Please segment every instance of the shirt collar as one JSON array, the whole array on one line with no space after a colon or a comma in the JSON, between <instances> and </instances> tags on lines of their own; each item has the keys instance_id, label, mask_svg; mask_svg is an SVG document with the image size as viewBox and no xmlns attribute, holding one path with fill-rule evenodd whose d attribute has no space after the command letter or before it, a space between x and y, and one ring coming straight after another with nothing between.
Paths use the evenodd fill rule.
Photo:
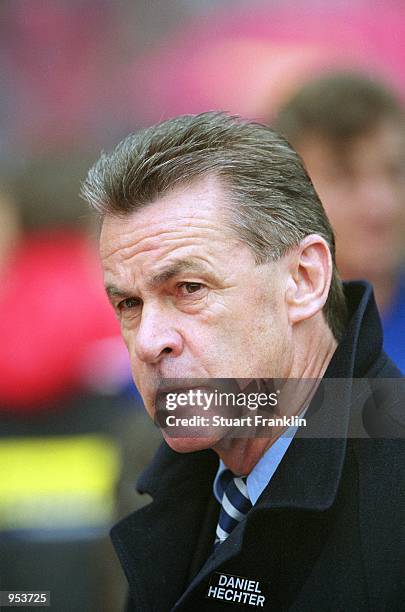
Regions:
<instances>
[{"instance_id":1,"label":"shirt collar","mask_svg":"<svg viewBox=\"0 0 405 612\"><path fill-rule=\"evenodd\" d=\"M253 506L272 478L283 458L296 433L298 426L290 426L284 433L275 443L271 445L247 477L246 483L250 500ZM222 502L221 495L222 490L219 481L222 474L228 469L221 459L213 484L213 493L220 504ZM300 416L304 416L303 412Z\"/></svg>"}]
</instances>

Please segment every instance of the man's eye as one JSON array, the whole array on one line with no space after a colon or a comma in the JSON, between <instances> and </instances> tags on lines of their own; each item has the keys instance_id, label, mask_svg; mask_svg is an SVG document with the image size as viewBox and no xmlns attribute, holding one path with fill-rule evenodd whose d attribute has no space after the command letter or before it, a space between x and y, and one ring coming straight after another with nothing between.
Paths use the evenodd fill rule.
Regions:
<instances>
[{"instance_id":1,"label":"man's eye","mask_svg":"<svg viewBox=\"0 0 405 612\"><path fill-rule=\"evenodd\" d=\"M203 285L202 283L192 282L186 282L179 285L179 289L182 295L192 294L197 292L202 289Z\"/></svg>"},{"instance_id":2,"label":"man's eye","mask_svg":"<svg viewBox=\"0 0 405 612\"><path fill-rule=\"evenodd\" d=\"M118 310L122 311L125 310L133 309L139 307L140 303L140 300L136 298L127 298L118 303Z\"/></svg>"}]
</instances>

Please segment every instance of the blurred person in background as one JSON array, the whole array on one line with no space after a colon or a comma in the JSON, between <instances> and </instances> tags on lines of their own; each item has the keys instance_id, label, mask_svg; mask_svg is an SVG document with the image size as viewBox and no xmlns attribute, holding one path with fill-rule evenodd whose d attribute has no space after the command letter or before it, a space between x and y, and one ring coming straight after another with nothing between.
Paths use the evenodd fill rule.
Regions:
<instances>
[{"instance_id":1,"label":"blurred person in background","mask_svg":"<svg viewBox=\"0 0 405 612\"><path fill-rule=\"evenodd\" d=\"M301 155L316 189L324 205L336 234L337 264L343 279L367 279L373 284L377 303L381 312L384 331L384 348L396 362L401 370L405 372L405 266L404 262L405 210L405 148L403 107L393 91L380 82L360 74L339 72L328 74L305 84L279 111L273 126L285 136Z\"/></svg>"}]
</instances>

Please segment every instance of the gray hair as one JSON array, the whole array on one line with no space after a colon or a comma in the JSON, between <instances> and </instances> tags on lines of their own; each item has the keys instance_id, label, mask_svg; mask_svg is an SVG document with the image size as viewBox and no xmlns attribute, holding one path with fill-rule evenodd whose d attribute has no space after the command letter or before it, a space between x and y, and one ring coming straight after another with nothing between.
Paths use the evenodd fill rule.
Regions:
<instances>
[{"instance_id":1,"label":"gray hair","mask_svg":"<svg viewBox=\"0 0 405 612\"><path fill-rule=\"evenodd\" d=\"M167 191L208 175L219 177L227 188L233 205L229 217L229 228L252 249L257 264L279 259L306 236L314 233L323 237L329 246L333 263L332 283L324 311L326 320L337 340L341 338L346 321L347 309L342 286L335 264L335 244L333 232L318 196L300 158L284 138L267 126L223 113L209 112L196 115L181 116L161 123L127 137L109 154L104 153L90 170L82 188L82 196L101 215L124 216L152 202Z\"/></svg>"}]
</instances>

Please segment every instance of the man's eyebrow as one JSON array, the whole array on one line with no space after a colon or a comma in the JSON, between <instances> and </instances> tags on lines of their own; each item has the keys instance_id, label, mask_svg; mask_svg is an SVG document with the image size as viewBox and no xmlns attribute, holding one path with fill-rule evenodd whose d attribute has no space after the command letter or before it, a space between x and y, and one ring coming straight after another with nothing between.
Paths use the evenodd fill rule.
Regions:
<instances>
[{"instance_id":1,"label":"man's eyebrow","mask_svg":"<svg viewBox=\"0 0 405 612\"><path fill-rule=\"evenodd\" d=\"M199 274L207 273L208 269L202 262L198 262L192 259L183 259L171 263L152 276L147 282L147 284L151 289L156 288L176 276L185 272L193 272Z\"/></svg>"},{"instance_id":2,"label":"man's eyebrow","mask_svg":"<svg viewBox=\"0 0 405 612\"><path fill-rule=\"evenodd\" d=\"M152 289L156 288L178 275L187 272L193 272L199 274L207 274L210 270L201 262L199 262L192 259L185 259L173 262L169 264L156 273L149 279L147 281L147 286ZM106 292L109 297L127 297L133 294L135 291L128 290L111 285L107 285L105 288Z\"/></svg>"},{"instance_id":3,"label":"man's eyebrow","mask_svg":"<svg viewBox=\"0 0 405 612\"><path fill-rule=\"evenodd\" d=\"M109 285L105 287L106 294L107 292L108 297L128 297L129 293L129 292L124 289L121 289L113 285Z\"/></svg>"}]
</instances>

